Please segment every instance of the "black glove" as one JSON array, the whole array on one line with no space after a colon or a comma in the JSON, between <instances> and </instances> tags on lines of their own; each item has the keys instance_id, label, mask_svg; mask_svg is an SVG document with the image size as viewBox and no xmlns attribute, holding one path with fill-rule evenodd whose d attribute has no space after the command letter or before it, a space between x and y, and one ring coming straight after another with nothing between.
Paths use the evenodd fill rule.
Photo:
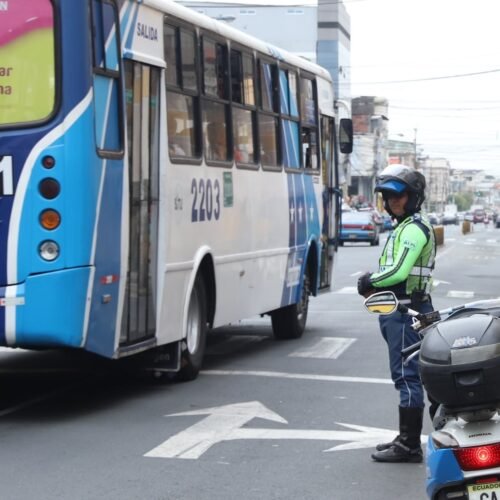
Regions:
<instances>
[{"instance_id":1,"label":"black glove","mask_svg":"<svg viewBox=\"0 0 500 500\"><path fill-rule=\"evenodd\" d=\"M366 272L358 278L357 289L359 294L363 296L374 288L371 281L371 273L367 272Z\"/></svg>"}]
</instances>

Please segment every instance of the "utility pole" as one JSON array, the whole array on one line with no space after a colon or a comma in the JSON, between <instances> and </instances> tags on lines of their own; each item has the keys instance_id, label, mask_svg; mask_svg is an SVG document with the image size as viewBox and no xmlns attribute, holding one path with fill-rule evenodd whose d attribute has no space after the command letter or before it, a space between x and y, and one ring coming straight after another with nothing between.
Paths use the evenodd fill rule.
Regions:
<instances>
[{"instance_id":1,"label":"utility pole","mask_svg":"<svg viewBox=\"0 0 500 500\"><path fill-rule=\"evenodd\" d=\"M417 154L417 128L414 128L414 167L417 168L418 168Z\"/></svg>"}]
</instances>

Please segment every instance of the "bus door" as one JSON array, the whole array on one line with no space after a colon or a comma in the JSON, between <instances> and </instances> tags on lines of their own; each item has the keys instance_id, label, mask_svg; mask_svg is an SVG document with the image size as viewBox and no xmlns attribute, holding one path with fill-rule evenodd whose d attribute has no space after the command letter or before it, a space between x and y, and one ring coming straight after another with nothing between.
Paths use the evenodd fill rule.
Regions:
<instances>
[{"instance_id":1,"label":"bus door","mask_svg":"<svg viewBox=\"0 0 500 500\"><path fill-rule=\"evenodd\" d=\"M325 115L321 115L321 144L323 199L323 218L322 233L321 262L320 289L329 288L332 280L334 254L336 249L339 226L339 191L337 187L338 181L338 173L335 168L334 155L334 118Z\"/></svg>"},{"instance_id":2,"label":"bus door","mask_svg":"<svg viewBox=\"0 0 500 500\"><path fill-rule=\"evenodd\" d=\"M120 345L129 345L155 336L157 301L157 264L159 197L159 149L160 117L159 102L161 69L129 60L124 60L125 77L128 159L129 212L128 265L120 341Z\"/></svg>"}]
</instances>

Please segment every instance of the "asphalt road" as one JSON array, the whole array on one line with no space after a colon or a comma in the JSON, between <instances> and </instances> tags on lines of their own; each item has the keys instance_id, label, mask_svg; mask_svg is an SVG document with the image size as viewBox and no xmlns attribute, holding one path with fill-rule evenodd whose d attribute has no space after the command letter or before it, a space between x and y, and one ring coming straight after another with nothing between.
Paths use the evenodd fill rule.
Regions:
<instances>
[{"instance_id":1,"label":"asphalt road","mask_svg":"<svg viewBox=\"0 0 500 500\"><path fill-rule=\"evenodd\" d=\"M377 317L367 313L355 291L357 275L367 270L374 270L381 248L354 243L338 250L334 292L311 300L307 334L297 341L274 342L268 318L252 318L212 333L203 372L194 383L161 383L95 368L95 359L67 353L0 351L0 496L1 500L107 499L224 500L271 499L360 500L425 499L425 465L416 464L378 464L369 459L373 444L394 435L397 428L397 394L390 383L386 349L378 331ZM473 233L463 236L455 225L445 227L445 244L439 251L435 274L437 285L432 297L437 308L500 295L500 230L477 224ZM426 418L425 433L430 432L430 422Z\"/></svg>"}]
</instances>

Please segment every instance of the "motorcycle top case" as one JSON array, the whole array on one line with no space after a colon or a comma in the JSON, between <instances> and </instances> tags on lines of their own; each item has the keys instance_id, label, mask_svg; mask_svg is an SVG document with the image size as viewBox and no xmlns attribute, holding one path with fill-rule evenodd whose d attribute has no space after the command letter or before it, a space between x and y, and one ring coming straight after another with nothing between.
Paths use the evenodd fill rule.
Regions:
<instances>
[{"instance_id":1,"label":"motorcycle top case","mask_svg":"<svg viewBox=\"0 0 500 500\"><path fill-rule=\"evenodd\" d=\"M500 319L492 315L481 313L440 322L429 327L425 333L419 356L420 370L422 381L429 395L438 402L448 407L453 408L492 404L500 401Z\"/></svg>"}]
</instances>

